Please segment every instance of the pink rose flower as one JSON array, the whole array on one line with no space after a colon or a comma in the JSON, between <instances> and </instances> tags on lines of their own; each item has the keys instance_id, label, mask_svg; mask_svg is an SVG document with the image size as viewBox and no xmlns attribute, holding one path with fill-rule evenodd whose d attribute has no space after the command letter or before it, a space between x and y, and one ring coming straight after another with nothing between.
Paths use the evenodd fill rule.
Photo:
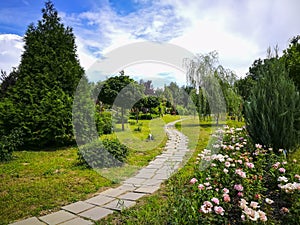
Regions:
<instances>
[{"instance_id":1,"label":"pink rose flower","mask_svg":"<svg viewBox=\"0 0 300 225\"><path fill-rule=\"evenodd\" d=\"M200 211L201 212L206 213L210 213L212 211L212 207L213 207L212 203L208 201L205 201L203 205L201 206Z\"/></svg>"},{"instance_id":2,"label":"pink rose flower","mask_svg":"<svg viewBox=\"0 0 300 225\"><path fill-rule=\"evenodd\" d=\"M275 169L277 169L279 167L280 163L281 162L277 162L271 166Z\"/></svg>"},{"instance_id":3,"label":"pink rose flower","mask_svg":"<svg viewBox=\"0 0 300 225\"><path fill-rule=\"evenodd\" d=\"M259 216L261 221L265 222L266 220L267 222L267 218L265 212L264 212L260 210L258 210Z\"/></svg>"},{"instance_id":4,"label":"pink rose flower","mask_svg":"<svg viewBox=\"0 0 300 225\"><path fill-rule=\"evenodd\" d=\"M284 173L285 173L286 169L285 171L285 168L281 167L280 169L279 167L279 172Z\"/></svg>"},{"instance_id":5,"label":"pink rose flower","mask_svg":"<svg viewBox=\"0 0 300 225\"><path fill-rule=\"evenodd\" d=\"M226 202L230 202L230 200L231 200L229 195L228 194L224 194L223 196L223 200Z\"/></svg>"},{"instance_id":6,"label":"pink rose flower","mask_svg":"<svg viewBox=\"0 0 300 225\"><path fill-rule=\"evenodd\" d=\"M239 191L243 191L243 186L240 184L235 184L234 187L235 190Z\"/></svg>"},{"instance_id":7,"label":"pink rose flower","mask_svg":"<svg viewBox=\"0 0 300 225\"><path fill-rule=\"evenodd\" d=\"M254 209L261 207L260 206L259 207L258 202L252 201L251 200L250 207L252 207Z\"/></svg>"},{"instance_id":8,"label":"pink rose flower","mask_svg":"<svg viewBox=\"0 0 300 225\"><path fill-rule=\"evenodd\" d=\"M226 194L230 193L229 192L229 189L225 188L223 188L223 192Z\"/></svg>"},{"instance_id":9,"label":"pink rose flower","mask_svg":"<svg viewBox=\"0 0 300 225\"><path fill-rule=\"evenodd\" d=\"M231 163L230 165L230 162L226 161L225 163L225 167L230 167Z\"/></svg>"},{"instance_id":10,"label":"pink rose flower","mask_svg":"<svg viewBox=\"0 0 300 225\"><path fill-rule=\"evenodd\" d=\"M246 219L244 214L241 215L241 220L244 221L246 220L244 219Z\"/></svg>"},{"instance_id":11,"label":"pink rose flower","mask_svg":"<svg viewBox=\"0 0 300 225\"><path fill-rule=\"evenodd\" d=\"M215 206L214 209L215 213L220 215L224 215L224 211L226 211L220 206Z\"/></svg>"},{"instance_id":12,"label":"pink rose flower","mask_svg":"<svg viewBox=\"0 0 300 225\"><path fill-rule=\"evenodd\" d=\"M219 205L219 199L214 197L210 200L213 202L218 205Z\"/></svg>"},{"instance_id":13,"label":"pink rose flower","mask_svg":"<svg viewBox=\"0 0 300 225\"><path fill-rule=\"evenodd\" d=\"M254 164L252 163L247 162L246 165L247 167L251 169L254 168Z\"/></svg>"},{"instance_id":14,"label":"pink rose flower","mask_svg":"<svg viewBox=\"0 0 300 225\"><path fill-rule=\"evenodd\" d=\"M199 190L204 190L205 188L206 187L202 184L199 184L198 187Z\"/></svg>"},{"instance_id":15,"label":"pink rose flower","mask_svg":"<svg viewBox=\"0 0 300 225\"><path fill-rule=\"evenodd\" d=\"M284 214L285 213L289 213L289 209L285 207L282 207L280 211L280 213Z\"/></svg>"},{"instance_id":16,"label":"pink rose flower","mask_svg":"<svg viewBox=\"0 0 300 225\"><path fill-rule=\"evenodd\" d=\"M190 184L195 184L198 180L196 178L192 178L190 181Z\"/></svg>"},{"instance_id":17,"label":"pink rose flower","mask_svg":"<svg viewBox=\"0 0 300 225\"><path fill-rule=\"evenodd\" d=\"M238 196L241 197L243 197L243 192L238 192Z\"/></svg>"}]
</instances>

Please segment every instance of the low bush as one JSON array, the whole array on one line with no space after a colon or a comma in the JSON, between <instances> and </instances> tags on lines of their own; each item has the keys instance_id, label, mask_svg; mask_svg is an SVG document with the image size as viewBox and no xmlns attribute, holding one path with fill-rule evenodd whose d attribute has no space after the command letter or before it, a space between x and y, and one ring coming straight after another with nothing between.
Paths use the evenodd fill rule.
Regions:
<instances>
[{"instance_id":1,"label":"low bush","mask_svg":"<svg viewBox=\"0 0 300 225\"><path fill-rule=\"evenodd\" d=\"M132 120L130 120L128 121L129 125L131 125L132 126L136 124L136 121Z\"/></svg>"},{"instance_id":2,"label":"low bush","mask_svg":"<svg viewBox=\"0 0 300 225\"><path fill-rule=\"evenodd\" d=\"M128 154L128 147L120 143L118 139L105 139L103 140L98 140L90 143L83 146L79 147L78 151L78 155L79 163L83 165L87 165L88 167L97 168L106 168L120 166L124 163Z\"/></svg>"},{"instance_id":3,"label":"low bush","mask_svg":"<svg viewBox=\"0 0 300 225\"><path fill-rule=\"evenodd\" d=\"M161 115L158 114L140 114L138 119L143 120L149 120L157 118ZM132 116L132 114L129 118L129 119L134 120L136 120L136 116Z\"/></svg>"},{"instance_id":4,"label":"low bush","mask_svg":"<svg viewBox=\"0 0 300 225\"><path fill-rule=\"evenodd\" d=\"M136 129L135 127L134 131L141 132L142 131L143 123L138 123Z\"/></svg>"},{"instance_id":5,"label":"low bush","mask_svg":"<svg viewBox=\"0 0 300 225\"><path fill-rule=\"evenodd\" d=\"M96 114L96 123L97 131L99 135L107 134L111 134L112 132L112 116L110 112L101 112Z\"/></svg>"},{"instance_id":6,"label":"low bush","mask_svg":"<svg viewBox=\"0 0 300 225\"><path fill-rule=\"evenodd\" d=\"M0 141L0 161L7 161L11 159L13 151L17 150L18 147L23 143L22 140L22 133L20 129L14 129L9 135L5 136L1 136Z\"/></svg>"}]
</instances>

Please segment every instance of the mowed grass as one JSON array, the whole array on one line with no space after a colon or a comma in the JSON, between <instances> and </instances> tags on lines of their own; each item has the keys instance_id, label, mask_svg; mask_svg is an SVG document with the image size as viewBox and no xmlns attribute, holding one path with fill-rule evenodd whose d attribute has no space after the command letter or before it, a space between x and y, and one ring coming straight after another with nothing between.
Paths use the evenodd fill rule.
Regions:
<instances>
[{"instance_id":1,"label":"mowed grass","mask_svg":"<svg viewBox=\"0 0 300 225\"><path fill-rule=\"evenodd\" d=\"M51 210L57 210L62 206L88 197L92 194L111 185L111 181L100 176L96 171L83 167L77 166L77 148L67 148L67 149L52 151L41 151L37 152L31 151L14 152L14 159L10 162L0 164L1 183L0 188L0 224L6 224L15 220L32 216L38 216L46 214Z\"/></svg>"},{"instance_id":2,"label":"mowed grass","mask_svg":"<svg viewBox=\"0 0 300 225\"><path fill-rule=\"evenodd\" d=\"M11 222L33 216L41 216L57 210L61 207L70 203L86 199L112 186L135 173L137 169L148 164L155 156L161 153L166 141L166 137L163 128L164 124L181 118L178 116L163 116L163 122L160 118L150 121L141 121L143 124L141 132L131 132L136 139L126 139L126 132L118 131L117 136L122 142L132 143L135 142L139 145L135 148L131 148L126 165L120 168L104 169L98 171L77 165L77 148L71 147L57 150L31 151L13 152L14 159L9 162L0 164L0 224L7 224ZM154 141L146 141L150 131L154 135ZM126 125L129 129L133 131L135 127ZM137 138L141 142L136 142Z\"/></svg>"}]
</instances>

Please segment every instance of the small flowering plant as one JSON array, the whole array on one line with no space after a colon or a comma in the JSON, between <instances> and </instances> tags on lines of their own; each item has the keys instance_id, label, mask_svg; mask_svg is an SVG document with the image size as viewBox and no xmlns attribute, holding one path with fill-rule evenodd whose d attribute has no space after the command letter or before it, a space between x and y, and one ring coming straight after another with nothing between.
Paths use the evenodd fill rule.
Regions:
<instances>
[{"instance_id":1,"label":"small flowering plant","mask_svg":"<svg viewBox=\"0 0 300 225\"><path fill-rule=\"evenodd\" d=\"M298 216L300 204L300 175L293 173L293 167L286 162L284 156L274 154L272 148L266 148L259 144L252 144L244 128L232 128L226 127L219 130L213 135L214 139L213 143L208 149L204 149L198 156L198 160L195 169L195 175L189 182L190 190L193 194L192 200L198 209L199 222L203 223L207 222L215 224L256 223L268 223L273 224L279 221L288 219L292 209Z\"/></svg>"}]
</instances>

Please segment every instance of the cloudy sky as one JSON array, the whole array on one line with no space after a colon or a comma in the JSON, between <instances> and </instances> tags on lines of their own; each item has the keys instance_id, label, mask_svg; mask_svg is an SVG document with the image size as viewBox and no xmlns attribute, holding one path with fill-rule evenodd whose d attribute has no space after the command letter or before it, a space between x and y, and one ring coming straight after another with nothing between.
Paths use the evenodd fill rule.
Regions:
<instances>
[{"instance_id":1,"label":"cloudy sky","mask_svg":"<svg viewBox=\"0 0 300 225\"><path fill-rule=\"evenodd\" d=\"M185 49L195 54L203 54L216 50L219 55L220 64L236 72L237 76L244 76L255 59L265 57L267 48L278 44L280 51L288 47L289 39L299 33L300 9L300 0L199 0L195 1L179 0L164 0L160 1L140 0L52 0L64 24L73 27L77 43L79 60L87 72L97 59L101 59L111 52L125 45L147 41L172 44ZM36 0L11 0L0 2L0 68L8 72L19 63L23 45L22 38L29 24L41 18L41 9L44 5L44 1ZM151 79L157 82L173 80L182 85L185 81L184 74L174 67L163 63L145 62L125 67L125 72L137 79Z\"/></svg>"}]
</instances>

